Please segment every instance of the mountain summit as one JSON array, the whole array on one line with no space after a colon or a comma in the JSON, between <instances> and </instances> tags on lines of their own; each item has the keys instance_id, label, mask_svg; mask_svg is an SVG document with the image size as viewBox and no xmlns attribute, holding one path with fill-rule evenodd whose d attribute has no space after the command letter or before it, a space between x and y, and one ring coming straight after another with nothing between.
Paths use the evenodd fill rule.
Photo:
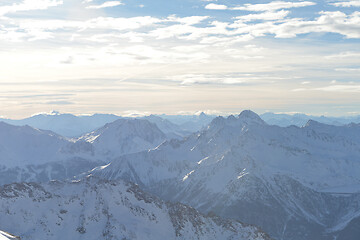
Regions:
<instances>
[{"instance_id":1,"label":"mountain summit","mask_svg":"<svg viewBox=\"0 0 360 240\"><path fill-rule=\"evenodd\" d=\"M248 123L265 124L265 122L261 119L259 115L254 112L250 110L243 110L238 116L239 120Z\"/></svg>"}]
</instances>

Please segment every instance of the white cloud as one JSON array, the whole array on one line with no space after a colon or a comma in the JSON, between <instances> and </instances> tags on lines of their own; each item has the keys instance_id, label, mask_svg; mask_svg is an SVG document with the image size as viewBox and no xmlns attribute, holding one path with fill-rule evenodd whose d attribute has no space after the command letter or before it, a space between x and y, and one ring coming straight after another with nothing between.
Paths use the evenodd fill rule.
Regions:
<instances>
[{"instance_id":1,"label":"white cloud","mask_svg":"<svg viewBox=\"0 0 360 240\"><path fill-rule=\"evenodd\" d=\"M243 6L239 6L232 8L232 10L236 10L253 11L273 11L281 9L295 8L316 5L316 3L308 1L298 2L291 2L277 1L273 1L273 2L262 4L244 4Z\"/></svg>"},{"instance_id":2,"label":"white cloud","mask_svg":"<svg viewBox=\"0 0 360 240\"><path fill-rule=\"evenodd\" d=\"M228 7L226 5L222 5L211 3L207 5L206 4L205 9L214 10L226 10Z\"/></svg>"},{"instance_id":3,"label":"white cloud","mask_svg":"<svg viewBox=\"0 0 360 240\"><path fill-rule=\"evenodd\" d=\"M205 20L209 18L209 16L199 16L181 17L177 17L174 15L172 15L162 21L167 22L175 22L187 25L194 25L200 23Z\"/></svg>"},{"instance_id":4,"label":"white cloud","mask_svg":"<svg viewBox=\"0 0 360 240\"><path fill-rule=\"evenodd\" d=\"M335 71L348 72L360 72L360 68L336 68Z\"/></svg>"},{"instance_id":5,"label":"white cloud","mask_svg":"<svg viewBox=\"0 0 360 240\"><path fill-rule=\"evenodd\" d=\"M336 54L325 56L325 58L330 59L337 59L342 58L340 59L347 58L355 58L360 57L360 52L346 51L347 52L343 52Z\"/></svg>"},{"instance_id":6,"label":"white cloud","mask_svg":"<svg viewBox=\"0 0 360 240\"><path fill-rule=\"evenodd\" d=\"M257 25L257 33L253 28L253 33L255 33L259 36L262 36L266 33L270 33L275 34L276 37L281 38L291 38L295 37L300 34L313 33L311 32L328 33L337 33L345 36L348 38L360 38L360 30L359 26L360 22L360 12L355 12L349 15L347 15L344 13L338 11L336 12L320 12L320 17L312 21L305 21L301 19L288 19L280 24L272 24L266 23L261 25Z\"/></svg>"},{"instance_id":7,"label":"white cloud","mask_svg":"<svg viewBox=\"0 0 360 240\"><path fill-rule=\"evenodd\" d=\"M346 1L333 3L330 5L333 5L339 7L360 7L360 1L358 0L354 1Z\"/></svg>"},{"instance_id":8,"label":"white cloud","mask_svg":"<svg viewBox=\"0 0 360 240\"><path fill-rule=\"evenodd\" d=\"M113 7L121 5L122 5L124 4L120 1L107 1L100 5L94 5L88 6L85 8L92 9L99 9L104 8Z\"/></svg>"},{"instance_id":9,"label":"white cloud","mask_svg":"<svg viewBox=\"0 0 360 240\"><path fill-rule=\"evenodd\" d=\"M273 20L278 20L283 19L290 13L289 11L281 10L280 11L274 12L270 11L262 13L256 14L250 14L236 17L236 19L246 22L256 20L268 20L266 21Z\"/></svg>"},{"instance_id":10,"label":"white cloud","mask_svg":"<svg viewBox=\"0 0 360 240\"><path fill-rule=\"evenodd\" d=\"M17 12L22 11L41 10L47 9L50 7L54 7L63 4L63 0L24 0L23 2L5 6L1 6L0 9L0 16L5 14Z\"/></svg>"},{"instance_id":11,"label":"white cloud","mask_svg":"<svg viewBox=\"0 0 360 240\"><path fill-rule=\"evenodd\" d=\"M360 92L360 85L332 85L324 87L320 88L313 89L316 90L330 92L343 92L356 93Z\"/></svg>"},{"instance_id":12,"label":"white cloud","mask_svg":"<svg viewBox=\"0 0 360 240\"><path fill-rule=\"evenodd\" d=\"M170 77L168 78L174 81L179 82L183 85L202 84L239 84L244 83L246 78L239 77L226 75L221 75L201 74L185 74L183 75L179 75Z\"/></svg>"}]
</instances>

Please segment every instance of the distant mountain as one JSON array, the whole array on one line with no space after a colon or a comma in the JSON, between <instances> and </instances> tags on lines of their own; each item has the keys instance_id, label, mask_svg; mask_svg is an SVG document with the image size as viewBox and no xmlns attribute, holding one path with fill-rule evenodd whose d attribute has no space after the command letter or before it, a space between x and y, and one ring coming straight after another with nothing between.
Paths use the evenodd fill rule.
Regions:
<instances>
[{"instance_id":1,"label":"distant mountain","mask_svg":"<svg viewBox=\"0 0 360 240\"><path fill-rule=\"evenodd\" d=\"M303 126L310 120L314 120L319 122L322 123L339 126L348 124L353 123L360 123L360 116L344 117L333 117L319 116L315 116L303 114L292 114L294 115L286 114L277 114L268 112L261 115L260 115L262 119L271 125L277 125L283 127L289 126L292 125L299 126L299 127Z\"/></svg>"},{"instance_id":2,"label":"distant mountain","mask_svg":"<svg viewBox=\"0 0 360 240\"><path fill-rule=\"evenodd\" d=\"M34 128L49 130L65 137L72 138L79 137L100 128L106 124L113 122L119 119L134 119L136 118L123 117L111 114L105 114L83 115L77 116L70 114L64 114L54 111L47 114L38 114L31 117L19 120L5 119L0 119L0 121L13 125L20 126L28 125ZM175 138L181 138L190 134L203 126L203 122L199 127L199 123L195 122L193 127L190 126L192 123L191 121L186 123L188 126L182 127L170 121L154 115L142 117L138 119L144 119L156 124L160 130L164 132L168 139ZM192 129L191 131L186 129ZM205 121L206 124L209 123Z\"/></svg>"},{"instance_id":3,"label":"distant mountain","mask_svg":"<svg viewBox=\"0 0 360 240\"><path fill-rule=\"evenodd\" d=\"M181 127L179 125L175 124L168 120L167 120L155 115L150 115L148 116L143 117L140 119L145 119L152 123L156 124L159 129L166 134L168 140L169 139L176 138L176 139L180 139L191 134L193 132L185 130Z\"/></svg>"},{"instance_id":4,"label":"distant mountain","mask_svg":"<svg viewBox=\"0 0 360 240\"><path fill-rule=\"evenodd\" d=\"M115 157L130 153L133 153L155 148L167 139L166 135L157 127L157 125L146 120L140 119L120 119L110 123L109 123L95 131L80 137L76 142L85 142L89 143L93 146L96 157L103 157L107 160L111 159Z\"/></svg>"},{"instance_id":5,"label":"distant mountain","mask_svg":"<svg viewBox=\"0 0 360 240\"><path fill-rule=\"evenodd\" d=\"M151 240L155 239L210 240L225 239L248 240L270 240L270 238L258 228L235 221L222 219L213 215L205 216L199 213L194 209L182 204L165 202L142 191L138 186L120 181L103 181L92 178L88 178L81 181L73 182L53 182L45 184L27 183L18 183L0 187L0 221L3 227L20 235L23 240L45 239L50 240L73 239L95 240L104 239L112 240L125 239L132 239Z\"/></svg>"},{"instance_id":6,"label":"distant mountain","mask_svg":"<svg viewBox=\"0 0 360 240\"><path fill-rule=\"evenodd\" d=\"M66 137L77 137L101 127L107 123L112 122L122 117L111 114L96 114L88 116L87 115L81 116L77 116L70 114L61 114L58 112L53 111L52 113L48 114L41 114L35 115L31 117L20 120L0 119L2 121L10 124L19 126L28 125L36 128L49 130Z\"/></svg>"},{"instance_id":7,"label":"distant mountain","mask_svg":"<svg viewBox=\"0 0 360 240\"><path fill-rule=\"evenodd\" d=\"M338 239L357 240L360 215L360 125L352 124L345 126L333 126L310 121L301 128L294 126L284 128L267 124L256 114L250 111L244 111L238 116L216 117L207 128L184 139L167 141L154 150L122 156L105 167L94 170L92 174L107 179L123 179L134 182L144 189L165 199L188 204L205 213L214 212L225 218L231 218L260 226L275 239L310 240Z\"/></svg>"},{"instance_id":8,"label":"distant mountain","mask_svg":"<svg viewBox=\"0 0 360 240\"><path fill-rule=\"evenodd\" d=\"M164 115L158 115L162 118L170 121L175 124L179 125L182 130L190 132L195 132L200 130L208 125L216 116L212 115L208 115L203 112L198 115L168 115L162 114Z\"/></svg>"}]
</instances>

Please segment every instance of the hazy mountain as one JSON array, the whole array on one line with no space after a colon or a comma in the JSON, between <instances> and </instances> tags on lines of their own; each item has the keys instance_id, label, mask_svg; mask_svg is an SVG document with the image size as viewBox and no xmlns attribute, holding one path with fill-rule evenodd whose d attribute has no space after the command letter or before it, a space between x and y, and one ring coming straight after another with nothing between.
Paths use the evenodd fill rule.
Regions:
<instances>
[{"instance_id":1,"label":"hazy mountain","mask_svg":"<svg viewBox=\"0 0 360 240\"><path fill-rule=\"evenodd\" d=\"M0 221L3 227L20 235L23 240L45 239L49 240L72 239L96 240L101 239L113 240L118 239L139 239L143 240L162 239L200 239L209 240L214 239L259 240L271 239L255 226L245 225L237 221L225 220L215 216L206 216L202 215L192 208L178 203L171 203L165 202L142 191L138 186L120 181L115 182L101 181L91 178L76 182L53 182L45 184L25 183L19 183L5 186L0 188Z\"/></svg>"},{"instance_id":2,"label":"hazy mountain","mask_svg":"<svg viewBox=\"0 0 360 240\"><path fill-rule=\"evenodd\" d=\"M134 119L136 118L123 117L111 114L105 114L83 115L77 116L70 114L64 114L54 111L48 114L38 114L31 117L19 120L5 119L0 119L0 121L13 125L20 126L28 125L34 128L49 130L63 136L71 138L78 137L93 131L104 126L105 124L113 122L119 119ZM181 138L193 132L185 129L190 127L182 127L170 121L154 115L142 117L138 119L144 119L157 125L159 129L165 133L168 139L175 138ZM194 123L195 131L200 127L195 125L199 123ZM187 122L186 124L191 124L191 122Z\"/></svg>"},{"instance_id":3,"label":"hazy mountain","mask_svg":"<svg viewBox=\"0 0 360 240\"><path fill-rule=\"evenodd\" d=\"M166 114L158 115L162 118L170 121L180 126L180 128L186 131L191 132L195 132L201 130L202 128L207 126L216 116L212 115L208 115L202 112L198 115L164 115Z\"/></svg>"},{"instance_id":4,"label":"hazy mountain","mask_svg":"<svg viewBox=\"0 0 360 240\"><path fill-rule=\"evenodd\" d=\"M166 140L166 135L154 124L146 120L132 119L120 119L116 121L108 124L103 127L78 139L68 139L49 131L36 129L29 126L15 126L0 122L0 185L13 182L26 181L44 182L54 179L66 179L90 170L100 165L104 165L111 159L125 154L137 152L154 148Z\"/></svg>"},{"instance_id":5,"label":"hazy mountain","mask_svg":"<svg viewBox=\"0 0 360 240\"><path fill-rule=\"evenodd\" d=\"M36 128L50 130L56 133L66 137L77 137L101 127L107 123L114 121L122 117L111 114L97 114L91 115L77 116L70 114L62 114L58 112L54 111L49 114L38 114L31 117L19 120L4 119L0 119L2 121L10 124L19 126L28 125Z\"/></svg>"},{"instance_id":6,"label":"hazy mountain","mask_svg":"<svg viewBox=\"0 0 360 240\"><path fill-rule=\"evenodd\" d=\"M136 183L148 191L168 200L179 201L192 206L206 213L212 211L224 217L237 219L241 221L258 225L277 239L317 239L357 239L357 229L353 225L358 226L360 213L360 125L353 124L341 127L322 124L311 120L302 128L293 126L285 128L268 125L257 115L250 111L244 111L239 116L219 117L213 120L207 128L183 140L172 140L164 143L154 150L122 156L107 166L96 170L92 174L108 179L125 179Z\"/></svg>"},{"instance_id":7,"label":"hazy mountain","mask_svg":"<svg viewBox=\"0 0 360 240\"><path fill-rule=\"evenodd\" d=\"M9 183L19 181L48 181L52 179L65 179L89 170L105 162L91 158L92 146L87 143L76 143L65 138L50 131L36 129L28 126L15 126L0 122L0 184Z\"/></svg>"},{"instance_id":8,"label":"hazy mountain","mask_svg":"<svg viewBox=\"0 0 360 240\"><path fill-rule=\"evenodd\" d=\"M286 114L277 114L269 112L260 115L262 119L271 125L276 125L284 127L292 125L299 126L299 127L303 126L310 120L314 120L323 123L331 125L335 125L339 126L348 124L353 123L360 123L360 116L342 117L333 117L319 116L315 116L303 114L292 114L294 115Z\"/></svg>"},{"instance_id":9,"label":"hazy mountain","mask_svg":"<svg viewBox=\"0 0 360 240\"><path fill-rule=\"evenodd\" d=\"M193 132L184 130L183 128L178 125L171 122L172 121L167 120L155 115L150 115L142 118L140 119L145 119L152 123L156 124L159 129L166 134L168 140L169 139L175 138L180 139L191 134Z\"/></svg>"}]
</instances>

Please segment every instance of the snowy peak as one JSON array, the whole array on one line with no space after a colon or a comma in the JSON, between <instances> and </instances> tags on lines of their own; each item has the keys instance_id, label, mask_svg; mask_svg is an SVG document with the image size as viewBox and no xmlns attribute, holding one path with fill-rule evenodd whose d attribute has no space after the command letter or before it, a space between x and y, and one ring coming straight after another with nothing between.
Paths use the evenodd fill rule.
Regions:
<instances>
[{"instance_id":1,"label":"snowy peak","mask_svg":"<svg viewBox=\"0 0 360 240\"><path fill-rule=\"evenodd\" d=\"M113 157L116 157L124 154L133 153L154 148L166 140L166 136L155 124L143 119L120 119L105 125L105 126L91 133L82 136L78 141L85 141L90 143L94 146L96 154L101 157L104 156L109 159Z\"/></svg>"},{"instance_id":2,"label":"snowy peak","mask_svg":"<svg viewBox=\"0 0 360 240\"><path fill-rule=\"evenodd\" d=\"M94 132L102 134L99 137L108 136L112 136L116 138L126 138L132 136L137 136L142 137L148 141L151 142L156 139L160 138L165 139L165 134L158 128L156 124L152 123L147 120L137 119L120 119L106 125L102 128Z\"/></svg>"},{"instance_id":3,"label":"snowy peak","mask_svg":"<svg viewBox=\"0 0 360 240\"><path fill-rule=\"evenodd\" d=\"M250 110L244 110L239 114L238 119L246 123L251 124L266 124L260 117L259 115L254 112Z\"/></svg>"},{"instance_id":4,"label":"snowy peak","mask_svg":"<svg viewBox=\"0 0 360 240\"><path fill-rule=\"evenodd\" d=\"M243 126L256 125L267 125L257 114L249 110L246 110L242 112L237 116L231 115L226 118L225 118L221 116L215 118L210 124L208 128L209 129L220 129L223 127L228 126L242 128Z\"/></svg>"},{"instance_id":5,"label":"snowy peak","mask_svg":"<svg viewBox=\"0 0 360 240\"><path fill-rule=\"evenodd\" d=\"M327 125L311 119L309 120L308 120L306 124L305 123L304 127L313 128L324 126L328 126Z\"/></svg>"}]
</instances>

